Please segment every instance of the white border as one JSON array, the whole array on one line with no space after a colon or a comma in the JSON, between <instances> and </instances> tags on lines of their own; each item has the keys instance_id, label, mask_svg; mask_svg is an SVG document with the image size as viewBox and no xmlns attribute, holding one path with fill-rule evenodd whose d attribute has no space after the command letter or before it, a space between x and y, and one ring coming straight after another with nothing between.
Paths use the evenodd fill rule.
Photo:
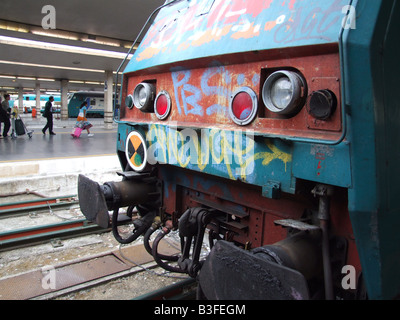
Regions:
<instances>
[{"instance_id":1,"label":"white border","mask_svg":"<svg viewBox=\"0 0 400 320\"><path fill-rule=\"evenodd\" d=\"M130 166L134 171L138 171L138 172L142 171L145 167L147 163L147 151L146 142L142 135L137 131L131 131L126 140L125 151L125 155L128 162ZM130 139L133 135L137 136L142 142L144 150L144 157L142 165L138 167L132 165L131 161L128 155L128 144L130 140Z\"/></svg>"},{"instance_id":2,"label":"white border","mask_svg":"<svg viewBox=\"0 0 400 320\"><path fill-rule=\"evenodd\" d=\"M236 90L233 94L230 99L229 112L231 118L236 124L241 125L246 125L252 122L257 114L258 105L257 96L256 94L251 88L247 87L241 87ZM246 119L242 120L241 120L234 115L233 110L233 101L236 96L237 95L242 92L244 92L250 95L252 102L252 110L250 114Z\"/></svg>"}]
</instances>

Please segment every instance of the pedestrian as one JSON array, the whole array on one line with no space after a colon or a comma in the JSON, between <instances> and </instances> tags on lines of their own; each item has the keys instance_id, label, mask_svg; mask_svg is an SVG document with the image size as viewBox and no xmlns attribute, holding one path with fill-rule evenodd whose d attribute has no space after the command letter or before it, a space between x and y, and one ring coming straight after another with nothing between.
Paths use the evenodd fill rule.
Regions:
<instances>
[{"instance_id":1,"label":"pedestrian","mask_svg":"<svg viewBox=\"0 0 400 320\"><path fill-rule=\"evenodd\" d=\"M51 95L45 105L45 109L43 115L47 120L47 122L45 126L42 130L43 134L45 134L47 129L49 129L49 134L52 135L56 135L53 131L53 109L52 102L54 101L54 97L52 96Z\"/></svg>"},{"instance_id":2,"label":"pedestrian","mask_svg":"<svg viewBox=\"0 0 400 320\"><path fill-rule=\"evenodd\" d=\"M9 94L5 94L4 97L4 101L1 102L0 113L0 123L3 122L4 124L3 133L3 137L8 137L8 132L10 128L11 125L10 120L11 109L9 105L10 96Z\"/></svg>"},{"instance_id":3,"label":"pedestrian","mask_svg":"<svg viewBox=\"0 0 400 320\"><path fill-rule=\"evenodd\" d=\"M83 130L87 130L88 136L89 137L95 136L94 135L94 134L89 132L91 131L89 130L93 125L88 121L86 116L87 114L87 102L85 101L81 104L80 109L79 114L78 114L76 126L82 128Z\"/></svg>"}]
</instances>

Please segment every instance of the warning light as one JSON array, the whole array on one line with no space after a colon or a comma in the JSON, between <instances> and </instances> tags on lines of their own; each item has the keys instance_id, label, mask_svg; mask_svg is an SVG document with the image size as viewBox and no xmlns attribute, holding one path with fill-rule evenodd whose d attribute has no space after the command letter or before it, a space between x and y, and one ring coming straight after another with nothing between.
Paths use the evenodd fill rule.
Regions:
<instances>
[{"instance_id":1,"label":"warning light","mask_svg":"<svg viewBox=\"0 0 400 320\"><path fill-rule=\"evenodd\" d=\"M235 93L231 97L229 112L232 119L236 124L242 125L246 125L250 123L255 117L257 113L257 97L254 91L247 87L242 87L235 91Z\"/></svg>"},{"instance_id":2,"label":"warning light","mask_svg":"<svg viewBox=\"0 0 400 320\"><path fill-rule=\"evenodd\" d=\"M171 99L169 94L165 91L160 91L155 100L154 106L154 110L157 117L161 120L165 119L169 115L171 108Z\"/></svg>"}]
</instances>

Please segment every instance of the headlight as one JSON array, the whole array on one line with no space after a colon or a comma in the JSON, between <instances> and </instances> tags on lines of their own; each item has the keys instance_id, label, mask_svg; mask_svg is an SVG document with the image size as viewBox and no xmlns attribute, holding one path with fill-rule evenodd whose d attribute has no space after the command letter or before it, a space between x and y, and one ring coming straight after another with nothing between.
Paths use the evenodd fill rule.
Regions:
<instances>
[{"instance_id":1,"label":"headlight","mask_svg":"<svg viewBox=\"0 0 400 320\"><path fill-rule=\"evenodd\" d=\"M262 94L263 101L266 107L272 112L285 115L291 115L296 113L304 105L307 94L307 85L303 77L296 73L291 71L278 71L271 74L264 83Z\"/></svg>"},{"instance_id":2,"label":"headlight","mask_svg":"<svg viewBox=\"0 0 400 320\"><path fill-rule=\"evenodd\" d=\"M147 83L140 83L135 87L133 95L133 100L135 107L142 111L143 112L154 112L155 86L151 84Z\"/></svg>"}]
</instances>

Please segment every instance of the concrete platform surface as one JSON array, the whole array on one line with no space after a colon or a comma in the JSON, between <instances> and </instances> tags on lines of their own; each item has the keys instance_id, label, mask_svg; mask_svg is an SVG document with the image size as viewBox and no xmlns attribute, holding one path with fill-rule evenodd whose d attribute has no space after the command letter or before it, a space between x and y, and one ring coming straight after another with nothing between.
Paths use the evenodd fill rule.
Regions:
<instances>
[{"instance_id":1,"label":"concrete platform surface","mask_svg":"<svg viewBox=\"0 0 400 320\"><path fill-rule=\"evenodd\" d=\"M21 192L26 190L38 192L50 197L76 194L77 175L81 173L96 181L102 182L119 180L115 172L121 170L116 153L116 144L117 124L113 124L111 129L107 129L102 118L88 120L94 125L90 130L95 136L89 137L85 130L79 138L72 138L71 133L75 124L75 119L62 120L54 118L54 128L55 136L43 135L42 130L47 120L40 116L34 118L29 114L24 114L20 116L29 131L34 131L30 139L26 134L13 139L9 137L0 139L0 201L7 195Z\"/></svg>"},{"instance_id":2,"label":"concrete platform surface","mask_svg":"<svg viewBox=\"0 0 400 320\"><path fill-rule=\"evenodd\" d=\"M29 131L34 131L30 139L27 134L19 136L15 139L9 137L0 139L0 162L46 159L64 158L99 155L106 155L116 154L116 139L117 125L114 123L111 129L105 129L104 120L100 118L88 119L94 125L89 131L95 135L89 138L86 130L82 132L81 138L72 138L71 133L75 124L75 119L62 120L54 119L54 131L56 135L52 136L47 133L43 136L42 129L46 123L46 119L40 116L36 118L32 118L29 114L25 114L20 116ZM11 128L8 134L11 135Z\"/></svg>"}]
</instances>

